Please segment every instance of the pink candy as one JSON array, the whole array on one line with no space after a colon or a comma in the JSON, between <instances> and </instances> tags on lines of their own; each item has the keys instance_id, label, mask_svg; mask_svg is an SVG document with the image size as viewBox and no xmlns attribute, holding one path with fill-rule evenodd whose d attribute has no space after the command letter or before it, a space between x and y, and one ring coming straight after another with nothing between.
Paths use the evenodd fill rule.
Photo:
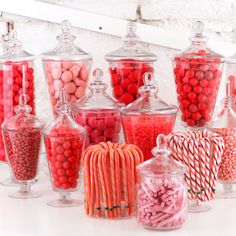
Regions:
<instances>
[{"instance_id":1,"label":"pink candy","mask_svg":"<svg viewBox=\"0 0 236 236\"><path fill-rule=\"evenodd\" d=\"M49 89L51 103L53 107L53 112L55 113L58 100L58 92L61 88L65 88L66 91L69 95L69 102L72 102L83 97L85 94L89 73L89 66L85 65L80 62L68 61L48 61L44 63L45 68L45 72L48 84L48 91Z\"/></svg>"},{"instance_id":2,"label":"pink candy","mask_svg":"<svg viewBox=\"0 0 236 236\"><path fill-rule=\"evenodd\" d=\"M119 142L119 135L121 128L121 123L120 119L119 114L111 112L104 112L102 111L98 112L90 110L91 111L85 111L82 113L78 113L75 119L77 123L83 126L87 131L87 135L86 148L90 145L98 144L100 142L107 142L109 141L115 143Z\"/></svg>"},{"instance_id":3,"label":"pink candy","mask_svg":"<svg viewBox=\"0 0 236 236\"><path fill-rule=\"evenodd\" d=\"M165 230L169 229L178 228L184 224L186 216L187 204L187 193L183 183L175 179L167 179L161 178L157 179L151 178L153 179L146 179L145 182L140 183L137 188L137 204L138 202L137 211L137 216L139 223L143 225L146 228L161 230Z\"/></svg>"}]
</instances>

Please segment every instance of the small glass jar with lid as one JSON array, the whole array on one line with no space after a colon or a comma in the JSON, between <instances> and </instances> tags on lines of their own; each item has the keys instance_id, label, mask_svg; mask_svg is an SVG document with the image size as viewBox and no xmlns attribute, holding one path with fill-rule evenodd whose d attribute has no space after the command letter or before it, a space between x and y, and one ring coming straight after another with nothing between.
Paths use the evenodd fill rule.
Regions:
<instances>
[{"instance_id":1,"label":"small glass jar with lid","mask_svg":"<svg viewBox=\"0 0 236 236\"><path fill-rule=\"evenodd\" d=\"M71 32L71 24L66 20L61 23L61 28L62 32L57 38L59 44L56 48L51 51L42 54L43 65L45 74L47 81L50 98L51 103L54 115L57 115L56 109L59 102L59 93L60 89L64 88L68 95L69 102L72 102L84 96L86 90L91 66L92 62L92 56L75 45L74 42L76 38Z\"/></svg>"},{"instance_id":2,"label":"small glass jar with lid","mask_svg":"<svg viewBox=\"0 0 236 236\"><path fill-rule=\"evenodd\" d=\"M182 114L181 119L183 122L186 127L200 128L205 127L207 122L208 122L212 119L212 115L214 108L222 75L223 57L207 47L207 42L208 40L204 33L204 24L198 20L193 26L193 31L194 35L190 38L191 44L189 48L174 56L173 61L174 73L177 92L180 110Z\"/></svg>"},{"instance_id":3,"label":"small glass jar with lid","mask_svg":"<svg viewBox=\"0 0 236 236\"><path fill-rule=\"evenodd\" d=\"M126 143L130 144L134 144L138 146L142 151L144 155L145 160L149 160L152 156L151 151L154 147L156 143L156 137L160 134L168 135L173 129L175 122L177 111L177 107L173 105L169 105L158 96L158 91L157 87L153 85L153 73L148 72L144 74L144 85L139 90L140 97L132 103L125 107L121 111L122 124Z\"/></svg>"},{"instance_id":4,"label":"small glass jar with lid","mask_svg":"<svg viewBox=\"0 0 236 236\"><path fill-rule=\"evenodd\" d=\"M134 101L139 95L138 88L142 86L143 82L142 78L144 73L154 71L154 62L157 60L157 56L155 54L146 51L140 47L140 40L136 33L136 26L134 22L129 22L127 26L127 34L124 38L123 46L117 50L111 52L105 55L105 59L109 62L109 71L111 79L111 83L113 95L117 100L123 103L128 104Z\"/></svg>"},{"instance_id":5,"label":"small glass jar with lid","mask_svg":"<svg viewBox=\"0 0 236 236\"><path fill-rule=\"evenodd\" d=\"M234 110L235 99L232 95L231 85L232 81L230 75L227 80L226 89L226 97L223 101L223 108L218 114L215 119L213 119L210 125L211 130L219 134L223 137L224 141L224 150L219 167L218 172L218 180L221 184L219 185L219 189L217 189L216 194L217 197L226 198L236 198L236 192L235 188L233 188L236 182L236 114Z\"/></svg>"},{"instance_id":6,"label":"small glass jar with lid","mask_svg":"<svg viewBox=\"0 0 236 236\"><path fill-rule=\"evenodd\" d=\"M0 57L0 124L2 124L5 119L11 118L14 114L14 109L18 104L19 100L19 96L24 93L27 97L27 101L32 109L31 113L35 115L34 78L34 61L35 57L27 52L22 48L22 43L17 36L17 32L14 30L9 33L6 39L7 40L4 46L4 53ZM0 137L0 161L5 161L5 154L1 134Z\"/></svg>"},{"instance_id":7,"label":"small glass jar with lid","mask_svg":"<svg viewBox=\"0 0 236 236\"><path fill-rule=\"evenodd\" d=\"M184 180L184 175L186 171L186 167L171 158L167 157L171 154L167 146L167 141L165 136L161 134L157 138L157 146L152 151L154 157L136 167L139 177L139 181L137 185L137 219L139 223L147 229L158 230L170 230L180 228L186 222L188 200L187 189Z\"/></svg>"},{"instance_id":8,"label":"small glass jar with lid","mask_svg":"<svg viewBox=\"0 0 236 236\"><path fill-rule=\"evenodd\" d=\"M43 130L44 140L47 158L53 189L60 194L60 198L57 200L48 201L48 205L56 207L60 207L75 206L82 204L82 202L76 199L71 199L71 193L77 190L78 186L78 182L80 171L80 167L82 155L86 138L86 131L83 127L79 125L72 119L71 115L71 111L68 100L68 95L62 87L59 94L59 98L60 98L57 110L58 114L57 118L49 125Z\"/></svg>"},{"instance_id":9,"label":"small glass jar with lid","mask_svg":"<svg viewBox=\"0 0 236 236\"><path fill-rule=\"evenodd\" d=\"M90 84L89 88L90 92L85 96L81 99L77 101L72 104L72 110L75 117L75 121L79 124L83 126L87 131L87 135L86 146L97 144L101 142L109 142L118 143L120 138L121 126L120 113L120 109L123 105L116 100L107 93L107 85L103 81L103 73L101 69L98 68L93 71L93 80Z\"/></svg>"},{"instance_id":10,"label":"small glass jar with lid","mask_svg":"<svg viewBox=\"0 0 236 236\"><path fill-rule=\"evenodd\" d=\"M13 179L16 183L20 185L19 191L11 194L8 196L15 198L33 198L38 197L41 195L30 191L31 184L34 183L37 175L39 158L40 153L41 135L41 131L43 128L43 123L36 117L30 114L32 109L27 103L27 97L25 94L21 94L19 98L19 105L15 107L14 112L15 110L16 115L11 118L4 121L2 125L2 133L7 157Z\"/></svg>"}]
</instances>

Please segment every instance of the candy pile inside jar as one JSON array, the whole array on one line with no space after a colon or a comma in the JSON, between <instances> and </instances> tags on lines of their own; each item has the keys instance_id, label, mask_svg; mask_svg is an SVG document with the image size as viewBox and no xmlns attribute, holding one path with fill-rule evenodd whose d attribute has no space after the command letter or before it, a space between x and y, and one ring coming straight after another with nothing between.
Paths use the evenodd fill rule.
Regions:
<instances>
[{"instance_id":1,"label":"candy pile inside jar","mask_svg":"<svg viewBox=\"0 0 236 236\"><path fill-rule=\"evenodd\" d=\"M136 26L134 22L129 22L127 29L127 34L124 39L124 43L123 47L115 51L109 53L105 55L105 59L110 63L109 71L111 78L111 84L114 97L119 101L126 104L126 105L132 102L139 97L138 91L139 87L143 86L143 74L147 72L153 72L154 70L153 64L157 59L157 55L144 51L139 45L139 38L136 34Z\"/></svg>"},{"instance_id":2,"label":"candy pile inside jar","mask_svg":"<svg viewBox=\"0 0 236 236\"><path fill-rule=\"evenodd\" d=\"M86 96L72 104L72 109L75 116L76 122L81 125L85 128L87 132L86 147L90 145L98 144L100 142L108 142L106 141L115 142L119 142L119 137L121 129L120 111L118 110L121 108L122 104L121 104L113 98L106 93L107 85L102 82L103 72L98 68L94 70L93 75L94 76L93 81L89 86L90 92Z\"/></svg>"},{"instance_id":3,"label":"candy pile inside jar","mask_svg":"<svg viewBox=\"0 0 236 236\"><path fill-rule=\"evenodd\" d=\"M60 44L53 50L44 54L43 55L43 61L44 69L48 85L48 90L50 95L50 99L53 109L54 114L56 114L56 108L58 104L59 100L59 92L63 87L68 94L69 98L69 102L72 102L83 97L86 91L90 68L92 59L91 55L90 55L83 51L74 44L75 36L71 34L71 24L67 21L63 21L61 25L62 29L62 33L56 37Z\"/></svg>"},{"instance_id":4,"label":"candy pile inside jar","mask_svg":"<svg viewBox=\"0 0 236 236\"><path fill-rule=\"evenodd\" d=\"M86 132L84 128L75 123L70 114L70 109L67 94L63 88L60 92L60 104L58 108L58 116L56 120L44 129L44 140L49 168L50 172L52 185L54 190L60 193L60 198L61 199L49 202L48 205L53 206L72 206L80 204L75 200L70 199L70 193L76 190L78 186L79 173L81 161L82 154L84 147L86 136Z\"/></svg>"},{"instance_id":5,"label":"candy pile inside jar","mask_svg":"<svg viewBox=\"0 0 236 236\"><path fill-rule=\"evenodd\" d=\"M6 119L11 118L14 114L14 108L18 105L19 97L23 93L27 95L27 103L31 106L33 115L35 113L34 94L34 76L33 61L34 57L22 49L22 43L17 39L17 35L16 31L11 31L5 46L5 50L4 54L0 56L0 124ZM5 154L2 139L0 136L0 160L5 161Z\"/></svg>"},{"instance_id":6,"label":"candy pile inside jar","mask_svg":"<svg viewBox=\"0 0 236 236\"><path fill-rule=\"evenodd\" d=\"M170 153L166 146L166 139L164 135L159 135L157 139L157 147L153 151L154 158L139 165L137 168L139 176L139 182L137 185L137 216L138 222L146 228L157 230L169 230L180 227L186 222L187 202L187 193L184 182L185 167L179 163L171 159L167 159Z\"/></svg>"},{"instance_id":7,"label":"candy pile inside jar","mask_svg":"<svg viewBox=\"0 0 236 236\"><path fill-rule=\"evenodd\" d=\"M203 35L204 26L202 22L196 22L194 26L194 35L191 39L192 43L190 47L180 54L175 56L174 61L173 59L174 67L175 83L176 83L179 105L182 114L181 118L183 122L192 127L203 127L211 120L214 107L222 74L222 57L206 47L207 38Z\"/></svg>"},{"instance_id":8,"label":"candy pile inside jar","mask_svg":"<svg viewBox=\"0 0 236 236\"><path fill-rule=\"evenodd\" d=\"M159 98L157 94L157 88L153 84L153 73L145 73L144 77L144 81L145 85L140 88L139 92L141 96L134 102L128 105L126 108L122 109L122 124L124 132L126 143L134 144L138 146L142 151L146 160L152 157L151 150L155 146L156 142L156 137L160 134L164 134L166 135L172 132L175 122L177 111L177 107L169 105Z\"/></svg>"},{"instance_id":9,"label":"candy pile inside jar","mask_svg":"<svg viewBox=\"0 0 236 236\"><path fill-rule=\"evenodd\" d=\"M2 125L2 130L4 143L8 161L10 166L13 179L22 186L29 185L33 182L36 177L38 167L38 163L40 151L41 137L41 131L43 127L42 123L38 119L32 115L30 115L31 107L27 103L27 97L25 94L21 94L19 100L19 105L15 107L16 116L13 117L4 121ZM30 192L24 191L21 188L20 191L12 195L12 197L27 198L31 196Z\"/></svg>"}]
</instances>

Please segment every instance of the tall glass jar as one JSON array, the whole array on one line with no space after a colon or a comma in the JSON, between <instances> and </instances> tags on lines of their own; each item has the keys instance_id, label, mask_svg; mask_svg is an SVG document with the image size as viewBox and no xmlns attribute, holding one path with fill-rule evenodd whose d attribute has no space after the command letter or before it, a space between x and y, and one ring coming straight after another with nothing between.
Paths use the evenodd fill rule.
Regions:
<instances>
[{"instance_id":1,"label":"tall glass jar","mask_svg":"<svg viewBox=\"0 0 236 236\"><path fill-rule=\"evenodd\" d=\"M43 130L44 140L48 163L51 179L52 186L54 190L59 193L60 197L59 199L48 202L48 205L55 207L59 207L76 206L82 204L82 202L76 199L71 199L71 193L76 191L78 187L78 182L80 171L80 167L82 155L86 138L86 132L84 128L79 125L72 119L71 115L71 111L68 100L68 95L62 87L59 94L59 102L57 110L58 114L57 118Z\"/></svg>"},{"instance_id":2,"label":"tall glass jar","mask_svg":"<svg viewBox=\"0 0 236 236\"><path fill-rule=\"evenodd\" d=\"M105 55L105 59L109 62L109 71L111 78L111 83L113 95L117 100L127 105L135 100L139 95L138 90L143 84L142 78L144 73L154 71L154 63L157 59L157 56L154 54L146 51L140 47L140 42L139 38L136 34L136 26L134 22L129 22L127 26L127 34L124 38L123 47L120 48Z\"/></svg>"},{"instance_id":3,"label":"tall glass jar","mask_svg":"<svg viewBox=\"0 0 236 236\"><path fill-rule=\"evenodd\" d=\"M187 189L184 180L184 173L186 172L186 168L178 162L169 158L170 152L167 146L166 137L163 135L159 135L157 139L157 146L152 151L154 158L140 164L137 168L139 179L137 186L137 218L139 223L146 228L154 230L170 230L180 228L186 221L188 197L187 194Z\"/></svg>"},{"instance_id":4,"label":"tall glass jar","mask_svg":"<svg viewBox=\"0 0 236 236\"><path fill-rule=\"evenodd\" d=\"M236 114L233 108L235 102L235 98L231 96L231 81L232 83L231 77L228 77L226 88L226 97L223 101L223 108L212 122L210 126L213 131L219 134L223 137L224 141L224 145L225 145L218 172L218 180L221 184L221 188L217 189L217 197L230 198L236 198L236 190L232 188L236 182Z\"/></svg>"},{"instance_id":5,"label":"tall glass jar","mask_svg":"<svg viewBox=\"0 0 236 236\"><path fill-rule=\"evenodd\" d=\"M123 105L106 93L107 85L102 82L103 76L103 71L97 68L93 73L94 78L89 87L90 92L86 96L72 104L72 110L74 114L76 122L84 127L87 131L87 135L86 146L97 144L101 142L107 142L109 141L115 143L119 143L121 128L120 109Z\"/></svg>"},{"instance_id":6,"label":"tall glass jar","mask_svg":"<svg viewBox=\"0 0 236 236\"><path fill-rule=\"evenodd\" d=\"M151 150L155 147L156 141L156 137L160 134L166 135L172 132L175 122L177 111L177 107L168 104L161 99L158 95L158 89L153 84L153 74L148 72L144 74L144 83L145 85L139 88L139 92L140 96L137 100L130 104L121 110L122 124L126 143L130 144L134 144L138 146L142 151L144 155L145 160L151 159L152 155Z\"/></svg>"},{"instance_id":7,"label":"tall glass jar","mask_svg":"<svg viewBox=\"0 0 236 236\"><path fill-rule=\"evenodd\" d=\"M66 20L62 22L61 27L62 33L56 38L59 42L58 46L54 49L46 53L42 54L43 65L45 74L47 81L49 94L52 107L54 115L57 115L56 109L59 102L59 92L63 87L68 94L69 98L69 102L72 102L83 97L85 93L87 86L92 60L92 56L79 48L74 44L76 37L71 34L71 24Z\"/></svg>"},{"instance_id":8,"label":"tall glass jar","mask_svg":"<svg viewBox=\"0 0 236 236\"><path fill-rule=\"evenodd\" d=\"M214 108L222 75L223 57L207 47L207 38L204 34L204 26L202 22L198 21L193 26L194 35L190 38L191 44L189 48L174 56L173 61L175 80L180 110L182 114L181 118L185 126L192 127L203 127L212 119L212 115Z\"/></svg>"},{"instance_id":9,"label":"tall glass jar","mask_svg":"<svg viewBox=\"0 0 236 236\"><path fill-rule=\"evenodd\" d=\"M43 127L43 123L36 117L30 114L32 109L27 103L27 97L25 94L21 94L19 98L19 105L15 107L14 111L16 112L16 115L11 118L4 121L2 125L2 133L6 152L7 156L8 162L10 166L12 176L15 182L20 185L20 189L16 192L9 195L10 197L17 198L33 198L41 196L36 193L30 191L31 183L32 185L35 181L38 169L38 165L40 152L41 136L41 131Z\"/></svg>"},{"instance_id":10,"label":"tall glass jar","mask_svg":"<svg viewBox=\"0 0 236 236\"><path fill-rule=\"evenodd\" d=\"M23 50L22 43L18 40L16 31L11 31L4 47L4 53L0 57L0 124L2 124L5 119L11 118L14 114L14 108L18 105L19 97L22 93L26 94L28 103L32 109L31 113L35 115L34 78L34 56ZM0 134L0 161L6 161L5 157L5 153L2 138Z\"/></svg>"}]
</instances>

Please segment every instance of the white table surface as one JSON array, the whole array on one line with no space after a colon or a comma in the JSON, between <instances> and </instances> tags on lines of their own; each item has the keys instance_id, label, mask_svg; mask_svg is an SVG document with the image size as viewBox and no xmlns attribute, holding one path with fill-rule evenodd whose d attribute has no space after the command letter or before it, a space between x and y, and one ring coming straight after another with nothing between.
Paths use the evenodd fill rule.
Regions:
<instances>
[{"instance_id":1,"label":"white table surface","mask_svg":"<svg viewBox=\"0 0 236 236\"><path fill-rule=\"evenodd\" d=\"M8 193L15 191L17 187L12 187L0 186L0 236L93 236L97 235L106 236L144 236L149 235L178 236L236 236L236 199L217 199L214 203L211 211L203 213L189 213L187 223L180 229L172 231L160 232L147 230L138 225L135 218L122 220L106 220L87 217L84 212L83 206L67 208L60 208L50 207L45 203L57 197L57 194L52 191L49 178L45 173L40 173L40 178L38 183L33 186L33 190L40 192L44 195L40 198L32 199L13 199L8 197ZM6 165L0 165L0 180L8 176L8 170ZM80 192L76 192L73 196L79 198L83 197Z\"/></svg>"}]
</instances>

